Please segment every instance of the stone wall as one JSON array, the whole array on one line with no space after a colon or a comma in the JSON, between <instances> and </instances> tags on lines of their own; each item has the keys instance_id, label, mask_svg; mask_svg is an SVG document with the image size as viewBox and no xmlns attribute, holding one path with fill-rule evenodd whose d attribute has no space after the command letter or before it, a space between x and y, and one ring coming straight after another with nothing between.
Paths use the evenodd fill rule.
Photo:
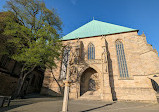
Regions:
<instances>
[{"instance_id":1,"label":"stone wall","mask_svg":"<svg viewBox=\"0 0 159 112\"><path fill-rule=\"evenodd\" d=\"M11 96L15 90L15 89L17 85L17 78L10 77L8 74L5 74L0 72L0 95L9 96Z\"/></svg>"},{"instance_id":2,"label":"stone wall","mask_svg":"<svg viewBox=\"0 0 159 112\"><path fill-rule=\"evenodd\" d=\"M12 94L16 88L17 87L17 83L19 76L21 70L22 64L19 63L12 59L10 59L5 55L0 55L0 95L12 95ZM26 94L35 93L39 93L42 85L43 79L43 71L37 68L29 74L26 79L23 87L22 91L25 91ZM35 76L34 78L32 77Z\"/></svg>"},{"instance_id":3,"label":"stone wall","mask_svg":"<svg viewBox=\"0 0 159 112\"><path fill-rule=\"evenodd\" d=\"M149 75L159 74L159 61L158 54L156 50L152 48L152 46L148 44L147 43L145 35L141 35L141 36L137 34L137 31L132 32L129 32L123 33L104 36L92 37L84 38L73 40L63 41L64 46L65 45L70 44L68 45L74 44L78 41L82 41L83 45L82 55L85 63L82 64L82 60L77 66L79 72L79 76L80 78L85 69L91 67L97 71L99 75L99 81L101 82L100 86L101 91L99 91L101 95L101 99L106 100L111 100L111 99L136 101L153 102L157 102L156 97L155 91L153 89L151 81L149 77ZM115 41L119 40L122 42L124 46L125 56L127 64L129 77L124 79L121 78L119 72ZM46 88L60 94L59 90L59 86L52 78L52 74L48 71L46 71L43 86L45 88L45 92L42 88L42 93L47 93L48 95ZM94 44L95 48L95 60L93 60L89 61L87 58L87 54L88 44L90 43ZM76 98L80 97L80 82L78 82L78 83L73 86L71 86L75 89L71 89L70 96L72 96L72 98ZM56 69L53 69L55 76L63 89L63 85L59 78L61 67L61 62L57 62L58 66ZM103 46L108 47L107 52L108 59L105 65L103 64L102 60ZM108 71L106 74L103 70L103 67L107 67L108 65ZM106 46L105 41L105 39L107 44Z\"/></svg>"}]
</instances>

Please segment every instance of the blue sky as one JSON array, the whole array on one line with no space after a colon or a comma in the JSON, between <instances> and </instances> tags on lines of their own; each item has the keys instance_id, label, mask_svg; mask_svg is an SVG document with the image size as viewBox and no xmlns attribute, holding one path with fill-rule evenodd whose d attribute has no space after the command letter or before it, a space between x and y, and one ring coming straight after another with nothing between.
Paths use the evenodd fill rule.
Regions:
<instances>
[{"instance_id":1,"label":"blue sky","mask_svg":"<svg viewBox=\"0 0 159 112\"><path fill-rule=\"evenodd\" d=\"M63 22L63 35L67 34L72 31L85 24L93 19L93 17L97 20L115 24L119 25L136 29L138 29L140 34L144 31L145 34L147 38L148 43L153 45L157 50L159 53L159 45L158 47L159 39L159 0L44 0L46 4L46 5L49 9L53 8L57 9L57 12L61 18ZM6 0L0 0L0 11L2 11Z\"/></svg>"}]
</instances>

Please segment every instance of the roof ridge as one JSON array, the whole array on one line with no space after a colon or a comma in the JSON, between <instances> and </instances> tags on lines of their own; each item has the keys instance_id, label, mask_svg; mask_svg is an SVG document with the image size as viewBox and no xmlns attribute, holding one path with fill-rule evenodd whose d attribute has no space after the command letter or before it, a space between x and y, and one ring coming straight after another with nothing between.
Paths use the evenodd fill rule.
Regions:
<instances>
[{"instance_id":1,"label":"roof ridge","mask_svg":"<svg viewBox=\"0 0 159 112\"><path fill-rule=\"evenodd\" d=\"M65 36L73 32L86 25L91 22L91 21L81 26L67 34ZM93 20L92 19L92 21L93 21Z\"/></svg>"},{"instance_id":2,"label":"roof ridge","mask_svg":"<svg viewBox=\"0 0 159 112\"><path fill-rule=\"evenodd\" d=\"M108 24L117 26L129 28L131 27L128 27L116 24L107 22L96 20L94 21L96 21ZM92 21L93 21L93 20L92 19ZM132 29L133 29L133 28L132 27Z\"/></svg>"},{"instance_id":3,"label":"roof ridge","mask_svg":"<svg viewBox=\"0 0 159 112\"><path fill-rule=\"evenodd\" d=\"M135 29L134 29L118 25L114 24L101 21L97 20L93 19L95 20L92 20L89 22L81 26L75 30L69 33L62 38L62 40L67 40L79 38L89 37L103 35L112 34L124 32L134 31L138 31Z\"/></svg>"}]
</instances>

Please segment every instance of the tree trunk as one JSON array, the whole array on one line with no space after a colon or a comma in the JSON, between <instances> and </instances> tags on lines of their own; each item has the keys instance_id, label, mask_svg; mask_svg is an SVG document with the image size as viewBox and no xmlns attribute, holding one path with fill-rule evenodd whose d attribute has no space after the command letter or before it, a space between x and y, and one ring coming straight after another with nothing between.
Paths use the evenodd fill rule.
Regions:
<instances>
[{"instance_id":1,"label":"tree trunk","mask_svg":"<svg viewBox=\"0 0 159 112\"><path fill-rule=\"evenodd\" d=\"M19 97L21 93L21 91L23 87L25 80L28 74L32 72L36 66L32 66L34 67L28 71L28 72L24 74L25 73L21 72L20 77L18 81L18 83L17 88L13 97L13 99ZM23 69L23 68L22 67L22 69Z\"/></svg>"},{"instance_id":2,"label":"tree trunk","mask_svg":"<svg viewBox=\"0 0 159 112\"><path fill-rule=\"evenodd\" d=\"M27 74L24 74L24 75L20 81L19 86L18 84L17 97L20 96L21 92L22 89L26 78Z\"/></svg>"}]
</instances>

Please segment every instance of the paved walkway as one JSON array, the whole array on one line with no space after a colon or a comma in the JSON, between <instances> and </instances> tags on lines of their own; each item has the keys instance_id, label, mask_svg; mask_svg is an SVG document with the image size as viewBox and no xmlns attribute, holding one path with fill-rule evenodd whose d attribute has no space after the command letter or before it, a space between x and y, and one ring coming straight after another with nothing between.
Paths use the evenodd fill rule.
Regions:
<instances>
[{"instance_id":1,"label":"paved walkway","mask_svg":"<svg viewBox=\"0 0 159 112\"><path fill-rule=\"evenodd\" d=\"M134 102L109 102L97 101L79 100L73 100L69 101L69 112L159 112L159 104L153 104ZM38 112L60 112L62 107L62 98L58 97L52 98L54 97L45 97L43 98L35 98L23 99L15 100L11 102L11 106L0 109L0 112Z\"/></svg>"}]
</instances>

